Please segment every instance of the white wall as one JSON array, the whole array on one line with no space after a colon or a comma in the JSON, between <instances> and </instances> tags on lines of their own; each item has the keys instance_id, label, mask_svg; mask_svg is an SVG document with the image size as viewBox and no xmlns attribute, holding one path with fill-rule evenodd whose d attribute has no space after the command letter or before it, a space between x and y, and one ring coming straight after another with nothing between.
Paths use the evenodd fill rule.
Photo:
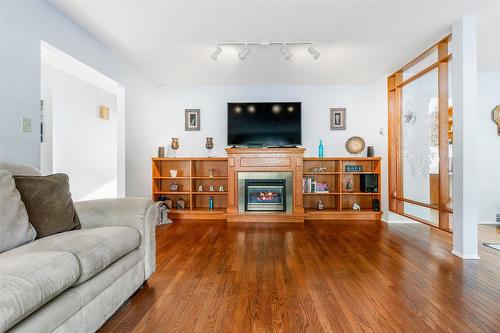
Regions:
<instances>
[{"instance_id":1,"label":"white wall","mask_svg":"<svg viewBox=\"0 0 500 333\"><path fill-rule=\"evenodd\" d=\"M51 165L51 170L41 170L45 173L56 173L61 172L69 175L71 191L74 201L117 197L117 164L118 158L117 145L118 141L117 130L116 96L66 73L47 65L42 65L41 70L42 99L49 101L44 108L44 128L47 139L42 146L42 165ZM109 107L110 111L109 120L99 119L99 109L101 105ZM53 161L44 161L50 157Z\"/></svg>"},{"instance_id":2,"label":"white wall","mask_svg":"<svg viewBox=\"0 0 500 333\"><path fill-rule=\"evenodd\" d=\"M500 212L500 138L497 134L496 124L492 120L491 113L495 106L500 105L500 72L494 73L479 73L478 78L478 112L479 118L477 121L478 143L477 147L478 165L478 180L479 198L478 207L479 223L491 223L495 222L495 214Z\"/></svg>"},{"instance_id":3,"label":"white wall","mask_svg":"<svg viewBox=\"0 0 500 333\"><path fill-rule=\"evenodd\" d=\"M160 91L160 108L151 113L142 113L141 121L130 125L135 128L134 133L147 126L147 130L142 131L141 145L136 152L143 156L145 150L152 156L156 156L158 146L169 146L172 137L179 137L180 147L176 156L208 156L204 146L206 136L213 136L215 145L211 155L225 156L224 149L227 145L227 103L249 101L302 101L302 137L303 145L306 149L306 156L317 156L317 147L321 138L325 147L325 156L346 156L350 154L344 149L345 141L350 137L356 135L362 136L368 145L373 145L377 156L383 156L383 210L387 213L387 163L386 159L387 153L387 115L386 82L384 78L371 85L337 85L295 86L174 86L162 87ZM330 107L347 107L347 131L331 131L329 126L329 111ZM184 112L186 108L201 108L201 131L185 132L184 127ZM148 180L133 184L134 194L144 196L150 194L151 189ZM130 172L140 177L149 164L136 169L131 167ZM380 135L379 129L384 130L384 135ZM365 156L365 150L360 156Z\"/></svg>"},{"instance_id":4,"label":"white wall","mask_svg":"<svg viewBox=\"0 0 500 333\"><path fill-rule=\"evenodd\" d=\"M0 118L0 160L40 166L39 115L40 92L40 44L42 40L81 61L124 86L126 99L126 114L124 119L118 122L118 136L123 139L127 130L126 143L119 153L125 163L120 163L118 167L118 178L125 177L125 165L132 166L135 172L142 166L140 173L145 175L141 177L127 171L127 186L131 183L132 189L126 189L127 195L138 193L135 189L139 182L150 183L149 174L150 167L149 163L150 151L143 155L137 155L139 141L148 127L128 129L128 124L136 123L143 113L149 113L157 109L157 86L130 65L92 35L45 1L0 1L0 38L1 42L0 55ZM32 118L32 132L27 134L20 131L21 117Z\"/></svg>"}]
</instances>

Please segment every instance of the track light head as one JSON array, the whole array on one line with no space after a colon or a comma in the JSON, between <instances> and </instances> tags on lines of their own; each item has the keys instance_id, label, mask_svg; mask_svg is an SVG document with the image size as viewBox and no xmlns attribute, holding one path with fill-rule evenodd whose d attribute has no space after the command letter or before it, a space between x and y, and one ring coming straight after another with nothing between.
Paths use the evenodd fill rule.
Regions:
<instances>
[{"instance_id":1,"label":"track light head","mask_svg":"<svg viewBox=\"0 0 500 333\"><path fill-rule=\"evenodd\" d=\"M310 47L309 45L308 51L313 57L314 60L317 60L320 56L320 52L315 49L313 45L311 45Z\"/></svg>"},{"instance_id":2,"label":"track light head","mask_svg":"<svg viewBox=\"0 0 500 333\"><path fill-rule=\"evenodd\" d=\"M245 44L244 49L240 51L238 55L239 57L242 61L246 59L249 54L250 54L251 50L249 49L247 44Z\"/></svg>"},{"instance_id":3,"label":"track light head","mask_svg":"<svg viewBox=\"0 0 500 333\"><path fill-rule=\"evenodd\" d=\"M218 58L221 52L222 52L222 48L218 45L216 45L216 50L212 53L211 57L214 61L218 61Z\"/></svg>"},{"instance_id":4,"label":"track light head","mask_svg":"<svg viewBox=\"0 0 500 333\"><path fill-rule=\"evenodd\" d=\"M287 47L286 43L282 43L284 44L282 45L280 51L283 56L285 60L290 60L292 56L292 54Z\"/></svg>"}]
</instances>

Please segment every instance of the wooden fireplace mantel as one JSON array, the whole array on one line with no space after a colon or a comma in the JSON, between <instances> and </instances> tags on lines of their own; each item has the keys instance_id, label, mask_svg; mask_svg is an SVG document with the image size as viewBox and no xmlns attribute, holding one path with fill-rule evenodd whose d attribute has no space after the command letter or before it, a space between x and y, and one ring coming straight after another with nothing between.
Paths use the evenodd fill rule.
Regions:
<instances>
[{"instance_id":1,"label":"wooden fireplace mantel","mask_svg":"<svg viewBox=\"0 0 500 333\"><path fill-rule=\"evenodd\" d=\"M303 162L304 148L226 148L228 159L228 204L226 216L228 222L304 222L304 214L302 190ZM243 213L238 211L238 172L291 172L293 175L293 199L292 212L286 213L247 212Z\"/></svg>"}]
</instances>

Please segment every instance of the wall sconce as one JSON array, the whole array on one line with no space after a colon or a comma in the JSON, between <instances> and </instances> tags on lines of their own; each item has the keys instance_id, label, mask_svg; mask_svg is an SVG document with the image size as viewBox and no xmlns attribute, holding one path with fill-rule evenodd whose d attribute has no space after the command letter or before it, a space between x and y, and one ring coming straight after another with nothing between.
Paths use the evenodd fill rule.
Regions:
<instances>
[{"instance_id":1,"label":"wall sconce","mask_svg":"<svg viewBox=\"0 0 500 333\"><path fill-rule=\"evenodd\" d=\"M109 120L109 108L105 106L100 106L99 112L100 118L105 120Z\"/></svg>"}]
</instances>

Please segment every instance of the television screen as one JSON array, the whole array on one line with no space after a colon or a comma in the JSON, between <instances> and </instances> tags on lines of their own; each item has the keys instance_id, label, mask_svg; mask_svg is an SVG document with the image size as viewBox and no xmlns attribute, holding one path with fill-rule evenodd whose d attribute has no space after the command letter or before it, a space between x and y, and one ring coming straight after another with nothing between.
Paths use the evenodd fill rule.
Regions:
<instances>
[{"instance_id":1,"label":"television screen","mask_svg":"<svg viewBox=\"0 0 500 333\"><path fill-rule=\"evenodd\" d=\"M228 103L228 145L259 146L292 146L301 144L301 102L277 102L275 103Z\"/></svg>"}]
</instances>

